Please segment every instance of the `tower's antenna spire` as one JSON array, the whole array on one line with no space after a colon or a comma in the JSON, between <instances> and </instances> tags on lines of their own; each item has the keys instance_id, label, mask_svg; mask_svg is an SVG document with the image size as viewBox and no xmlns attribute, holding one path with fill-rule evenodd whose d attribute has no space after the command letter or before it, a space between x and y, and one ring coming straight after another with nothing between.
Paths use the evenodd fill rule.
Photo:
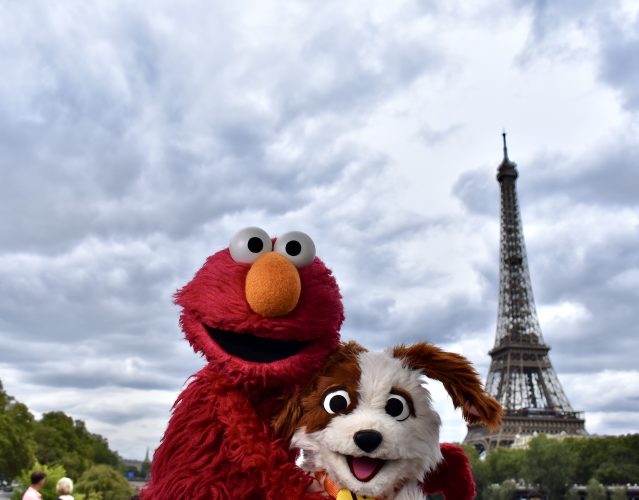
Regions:
<instances>
[{"instance_id":1,"label":"tower's antenna spire","mask_svg":"<svg viewBox=\"0 0 639 500\"><path fill-rule=\"evenodd\" d=\"M504 159L507 160L508 160L507 146L506 141L506 133L504 128L502 132L503 141L503 145Z\"/></svg>"}]
</instances>

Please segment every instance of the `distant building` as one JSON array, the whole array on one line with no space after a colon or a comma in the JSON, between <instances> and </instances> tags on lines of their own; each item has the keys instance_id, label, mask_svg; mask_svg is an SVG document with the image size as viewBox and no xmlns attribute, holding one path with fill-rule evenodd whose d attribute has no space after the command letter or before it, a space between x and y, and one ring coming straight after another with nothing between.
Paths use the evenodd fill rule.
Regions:
<instances>
[{"instance_id":1,"label":"distant building","mask_svg":"<svg viewBox=\"0 0 639 500\"><path fill-rule=\"evenodd\" d=\"M503 160L498 168L497 175L501 193L500 238L500 268L499 301L495 345L489 353L492 359L486 383L486 390L501 403L505 411L501 428L491 432L480 424L469 425L464 443L486 451L499 446L512 446L516 441L535 434L580 436L586 435L584 414L574 411L564 392L548 355L550 348L543 340L534 302L516 188L518 173L515 163L508 159L505 132L503 138Z\"/></svg>"},{"instance_id":2,"label":"distant building","mask_svg":"<svg viewBox=\"0 0 639 500\"><path fill-rule=\"evenodd\" d=\"M143 461L134 459L122 459L122 462L125 468L125 470L130 470L141 471L142 467Z\"/></svg>"},{"instance_id":3,"label":"distant building","mask_svg":"<svg viewBox=\"0 0 639 500\"><path fill-rule=\"evenodd\" d=\"M512 448L521 449L527 449L533 439L539 435L536 431L532 434L520 435L516 435L513 442L511 446ZM577 435L579 436L571 435L564 432L558 434L552 434L545 436L550 439L554 439L560 441L566 438L571 438L580 437L587 438L593 436L585 435Z\"/></svg>"},{"instance_id":4,"label":"distant building","mask_svg":"<svg viewBox=\"0 0 639 500\"><path fill-rule=\"evenodd\" d=\"M148 480L150 469L151 463L149 459L149 451L147 447L145 459L141 461L134 459L121 459L125 469L125 475L129 480L138 479Z\"/></svg>"}]
</instances>

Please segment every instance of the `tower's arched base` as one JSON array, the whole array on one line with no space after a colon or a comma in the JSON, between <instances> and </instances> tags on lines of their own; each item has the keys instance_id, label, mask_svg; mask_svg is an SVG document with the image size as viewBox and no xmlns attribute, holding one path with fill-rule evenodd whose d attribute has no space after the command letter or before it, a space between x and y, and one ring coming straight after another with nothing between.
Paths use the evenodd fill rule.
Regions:
<instances>
[{"instance_id":1,"label":"tower's arched base","mask_svg":"<svg viewBox=\"0 0 639 500\"><path fill-rule=\"evenodd\" d=\"M468 426L468 432L463 443L474 447L480 451L489 451L499 446L511 447L517 440L537 434L575 436L586 436L585 421L582 414L577 412L564 412L548 410L531 410L525 409L516 411L506 410L501 427L491 432L485 427L477 424Z\"/></svg>"}]
</instances>

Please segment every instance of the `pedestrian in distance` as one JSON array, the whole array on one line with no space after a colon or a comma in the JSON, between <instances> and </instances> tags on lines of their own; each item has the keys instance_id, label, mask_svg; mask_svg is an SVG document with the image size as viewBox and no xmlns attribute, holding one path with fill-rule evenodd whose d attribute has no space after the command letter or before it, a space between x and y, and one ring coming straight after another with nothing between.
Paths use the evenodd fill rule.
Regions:
<instances>
[{"instance_id":1,"label":"pedestrian in distance","mask_svg":"<svg viewBox=\"0 0 639 500\"><path fill-rule=\"evenodd\" d=\"M70 478L66 477L61 477L56 484L56 492L57 496L56 500L74 500L74 498L71 494L73 490L73 482Z\"/></svg>"},{"instance_id":2,"label":"pedestrian in distance","mask_svg":"<svg viewBox=\"0 0 639 500\"><path fill-rule=\"evenodd\" d=\"M41 471L34 471L31 475L31 486L27 489L22 498L22 500L41 500L42 498L40 491L43 486L45 482L46 474Z\"/></svg>"}]
</instances>

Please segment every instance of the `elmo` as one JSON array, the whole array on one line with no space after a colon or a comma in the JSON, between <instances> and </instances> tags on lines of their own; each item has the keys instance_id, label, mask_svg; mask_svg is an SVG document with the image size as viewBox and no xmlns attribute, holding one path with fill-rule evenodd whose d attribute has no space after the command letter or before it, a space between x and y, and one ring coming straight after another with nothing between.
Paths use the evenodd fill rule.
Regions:
<instances>
[{"instance_id":1,"label":"elmo","mask_svg":"<svg viewBox=\"0 0 639 500\"><path fill-rule=\"evenodd\" d=\"M314 498L304 493L312 479L295 466L284 443L273 439L269 425L271 419L289 397L320 368L339 343L339 329L343 320L343 310L339 289L330 271L315 254L315 246L310 237L300 232L290 232L272 240L264 230L255 227L243 229L234 236L228 248L211 256L191 281L176 293L176 303L182 307L180 322L186 338L194 349L206 357L207 365L195 375L174 404L173 413L160 445L154 454L150 482L143 491L143 499L209 499Z\"/></svg>"}]
</instances>

